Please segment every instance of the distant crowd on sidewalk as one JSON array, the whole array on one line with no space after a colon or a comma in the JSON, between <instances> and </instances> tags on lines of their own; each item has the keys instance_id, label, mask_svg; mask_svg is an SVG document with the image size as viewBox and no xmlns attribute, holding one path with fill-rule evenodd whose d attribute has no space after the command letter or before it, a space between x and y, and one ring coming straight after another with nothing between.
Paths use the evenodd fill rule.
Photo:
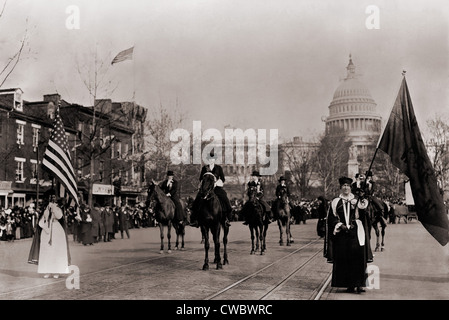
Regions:
<instances>
[{"instance_id":1,"label":"distant crowd on sidewalk","mask_svg":"<svg viewBox=\"0 0 449 320\"><path fill-rule=\"evenodd\" d=\"M65 210L64 219L67 234L72 236L73 241L85 244L92 244L101 241L110 241L115 238L118 232L122 236L129 236L129 229L134 229L152 227L157 225L153 215L147 212L141 204L137 204L133 207L128 205L118 206L101 206L95 203L92 207L82 204L77 212L72 206ZM0 209L0 241L11 242L17 240L31 238L34 236L39 219L42 214L42 208L36 207L35 203L33 202L24 207L20 207L16 206L12 208Z\"/></svg>"}]
</instances>

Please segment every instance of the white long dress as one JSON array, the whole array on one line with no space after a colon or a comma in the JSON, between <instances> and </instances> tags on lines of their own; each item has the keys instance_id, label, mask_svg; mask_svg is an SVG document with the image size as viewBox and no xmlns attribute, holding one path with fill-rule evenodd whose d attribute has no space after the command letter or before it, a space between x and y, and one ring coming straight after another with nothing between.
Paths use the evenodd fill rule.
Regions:
<instances>
[{"instance_id":1,"label":"white long dress","mask_svg":"<svg viewBox=\"0 0 449 320\"><path fill-rule=\"evenodd\" d=\"M57 220L63 217L62 211L55 203L50 203L48 207L45 209L44 213L39 222L39 224L42 228L38 266L38 273L47 274L65 274L69 273L68 264L68 257L66 237L64 229ZM50 217L50 211L52 212Z\"/></svg>"}]
</instances>

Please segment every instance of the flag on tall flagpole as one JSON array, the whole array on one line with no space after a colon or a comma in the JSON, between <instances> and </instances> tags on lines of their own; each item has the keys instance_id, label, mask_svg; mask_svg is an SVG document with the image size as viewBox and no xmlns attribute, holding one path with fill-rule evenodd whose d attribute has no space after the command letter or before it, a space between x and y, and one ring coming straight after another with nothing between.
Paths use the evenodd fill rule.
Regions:
<instances>
[{"instance_id":1,"label":"flag on tall flagpole","mask_svg":"<svg viewBox=\"0 0 449 320\"><path fill-rule=\"evenodd\" d=\"M111 64L112 65L115 63L121 62L127 60L132 60L133 56L133 54L134 46L130 48L122 51L118 53L112 61Z\"/></svg>"},{"instance_id":2,"label":"flag on tall flagpole","mask_svg":"<svg viewBox=\"0 0 449 320\"><path fill-rule=\"evenodd\" d=\"M447 244L449 240L449 222L442 196L437 184L437 180L418 126L407 84L404 75L400 89L386 126L377 147L389 155L394 166L395 166L410 179L410 184L415 204L416 212L419 220L431 235L443 246Z\"/></svg>"},{"instance_id":3,"label":"flag on tall flagpole","mask_svg":"<svg viewBox=\"0 0 449 320\"><path fill-rule=\"evenodd\" d=\"M67 137L60 114L59 106L58 106L55 113L55 117L53 127L47 147L44 154L42 163L55 177L64 187L66 189L77 205L79 205L78 200L78 190L73 167L71 161Z\"/></svg>"}]
</instances>

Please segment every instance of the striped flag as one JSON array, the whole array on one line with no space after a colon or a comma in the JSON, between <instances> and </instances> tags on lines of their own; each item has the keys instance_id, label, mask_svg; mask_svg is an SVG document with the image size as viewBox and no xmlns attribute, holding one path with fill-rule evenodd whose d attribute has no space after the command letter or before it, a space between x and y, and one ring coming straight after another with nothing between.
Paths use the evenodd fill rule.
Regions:
<instances>
[{"instance_id":1,"label":"striped flag","mask_svg":"<svg viewBox=\"0 0 449 320\"><path fill-rule=\"evenodd\" d=\"M114 59L112 60L111 65L112 65L115 63L121 62L127 60L132 60L133 56L133 51L134 47L131 47L131 48L124 50L118 53Z\"/></svg>"},{"instance_id":2,"label":"striped flag","mask_svg":"<svg viewBox=\"0 0 449 320\"><path fill-rule=\"evenodd\" d=\"M61 117L59 113L59 105L55 114L52 132L44 155L42 164L55 176L68 192L75 202L75 203L79 205L78 200L78 190L73 167L71 161L71 157L69 152L68 141Z\"/></svg>"}]
</instances>

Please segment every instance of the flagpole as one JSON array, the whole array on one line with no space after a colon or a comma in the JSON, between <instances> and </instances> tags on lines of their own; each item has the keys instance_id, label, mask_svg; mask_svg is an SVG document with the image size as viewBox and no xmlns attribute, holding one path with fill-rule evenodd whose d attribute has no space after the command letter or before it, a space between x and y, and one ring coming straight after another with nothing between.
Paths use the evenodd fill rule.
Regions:
<instances>
[{"instance_id":1,"label":"flagpole","mask_svg":"<svg viewBox=\"0 0 449 320\"><path fill-rule=\"evenodd\" d=\"M383 128L382 131L381 135L379 137L376 148L377 149L380 143L382 137L384 133L388 123L388 119L387 122ZM389 111L388 115L391 115L393 109L395 104L395 99L394 101L391 108L390 109L390 113ZM404 69L402 72L403 80L405 79L405 75L406 71ZM401 86L402 86L402 80L399 87L396 91L397 92L399 91Z\"/></svg>"},{"instance_id":2,"label":"flagpole","mask_svg":"<svg viewBox=\"0 0 449 320\"><path fill-rule=\"evenodd\" d=\"M135 57L134 53L135 49L135 43L133 46L133 58L132 56L133 64L133 69L132 67L133 73L133 92L132 101L135 102L135 72L136 74L135 65Z\"/></svg>"},{"instance_id":3,"label":"flagpole","mask_svg":"<svg viewBox=\"0 0 449 320\"><path fill-rule=\"evenodd\" d=\"M388 123L388 119L387 122L385 126L383 128L382 132L379 137L375 151L371 161L368 169L367 172L371 171L372 167L378 151L379 149L379 145L384 133ZM403 79L405 79L405 75L406 71L404 69L402 72ZM393 105L390 110L390 113L388 114L391 114L395 104L394 102ZM357 200L356 207L358 203L360 198ZM402 83L401 81L401 85L402 87Z\"/></svg>"},{"instance_id":4,"label":"flagpole","mask_svg":"<svg viewBox=\"0 0 449 320\"><path fill-rule=\"evenodd\" d=\"M387 122L383 128L378 140L374 154L369 167L367 171L371 171L371 169L378 151L380 142L382 138L388 123L388 119ZM391 114L395 104L395 102L394 101L390 110L389 114ZM402 72L403 79L405 79L405 75L406 71L404 69ZM402 86L402 81L401 84L400 86Z\"/></svg>"}]
</instances>

